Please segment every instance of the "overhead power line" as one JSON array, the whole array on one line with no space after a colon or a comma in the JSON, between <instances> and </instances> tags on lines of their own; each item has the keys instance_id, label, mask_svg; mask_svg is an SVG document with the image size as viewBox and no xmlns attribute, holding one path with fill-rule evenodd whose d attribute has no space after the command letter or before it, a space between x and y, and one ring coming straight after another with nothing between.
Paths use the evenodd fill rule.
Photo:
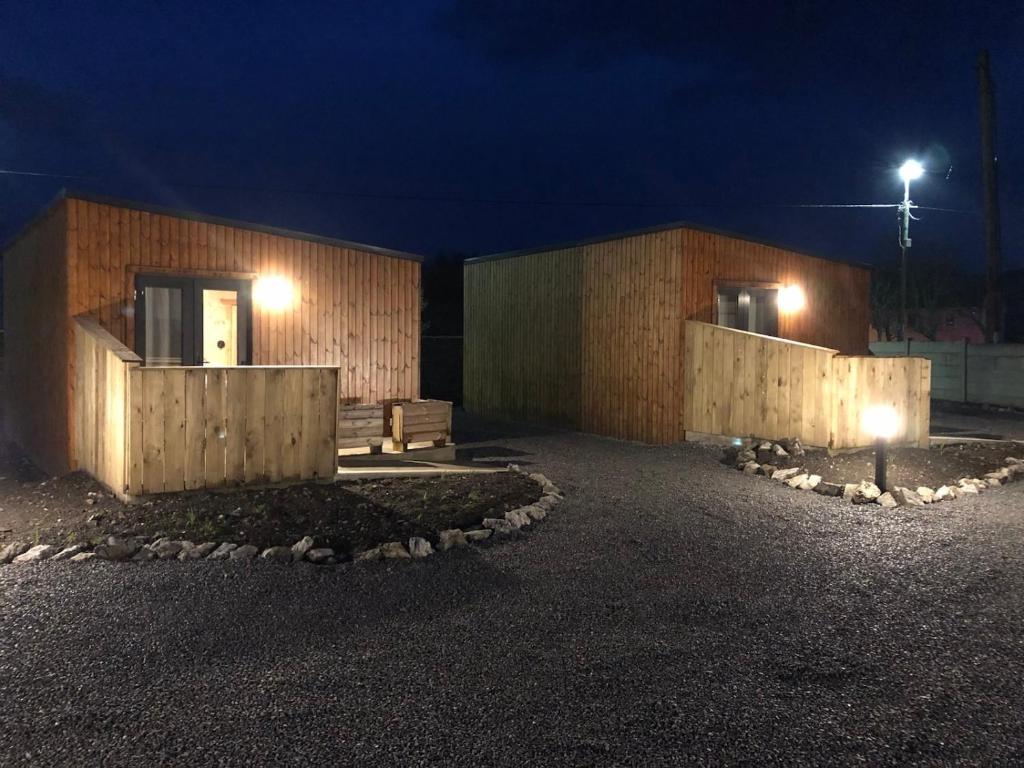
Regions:
<instances>
[{"instance_id":1,"label":"overhead power line","mask_svg":"<svg viewBox=\"0 0 1024 768\"><path fill-rule=\"evenodd\" d=\"M671 201L623 201L569 200L457 196L305 189L267 186L220 184L168 181L166 185L172 188L183 188L297 195L354 199L383 200L461 204L508 205L567 207L732 209L739 208L788 208L792 209L813 208L819 209L898 208L900 203L849 204L785 203L702 203ZM0 169L0 175L25 176L98 182L111 181L110 177ZM918 209L967 214L975 211L919 206L913 206Z\"/></svg>"}]
</instances>

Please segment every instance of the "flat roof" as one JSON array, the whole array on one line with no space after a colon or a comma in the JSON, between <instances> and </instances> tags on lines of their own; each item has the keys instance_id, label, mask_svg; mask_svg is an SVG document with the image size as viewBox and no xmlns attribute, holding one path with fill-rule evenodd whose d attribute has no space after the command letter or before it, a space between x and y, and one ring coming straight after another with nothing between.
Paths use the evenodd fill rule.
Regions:
<instances>
[{"instance_id":1,"label":"flat roof","mask_svg":"<svg viewBox=\"0 0 1024 768\"><path fill-rule=\"evenodd\" d=\"M65 199L74 199L122 208L247 230L356 250L423 263L424 257L417 254L294 230L204 214L199 212L174 208L65 188L41 211L33 217L11 238L3 245L3 252L16 242L39 220Z\"/></svg>"},{"instance_id":2,"label":"flat roof","mask_svg":"<svg viewBox=\"0 0 1024 768\"><path fill-rule=\"evenodd\" d=\"M708 233L787 251L809 257L869 270L873 267L864 263L847 261L815 254L732 232L683 221L669 223L585 238L577 240L492 254L466 259L464 263L469 264L517 257L582 246L671 230L684 229Z\"/></svg>"}]
</instances>

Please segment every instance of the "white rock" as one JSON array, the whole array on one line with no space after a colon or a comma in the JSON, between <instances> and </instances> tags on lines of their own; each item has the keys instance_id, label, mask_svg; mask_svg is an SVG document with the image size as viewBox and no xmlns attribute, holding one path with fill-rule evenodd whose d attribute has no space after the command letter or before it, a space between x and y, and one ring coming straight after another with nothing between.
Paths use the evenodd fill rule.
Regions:
<instances>
[{"instance_id":1,"label":"white rock","mask_svg":"<svg viewBox=\"0 0 1024 768\"><path fill-rule=\"evenodd\" d=\"M464 546L468 543L465 535L460 528L443 530L439 534L439 540L438 549L441 551L446 551L455 547Z\"/></svg>"},{"instance_id":2,"label":"white rock","mask_svg":"<svg viewBox=\"0 0 1024 768\"><path fill-rule=\"evenodd\" d=\"M792 477L784 482L792 488L798 488L809 479L809 475L805 473L800 473Z\"/></svg>"},{"instance_id":3,"label":"white rock","mask_svg":"<svg viewBox=\"0 0 1024 768\"><path fill-rule=\"evenodd\" d=\"M898 503L890 492L884 492L875 500L877 504L885 508L892 508L898 506Z\"/></svg>"},{"instance_id":4,"label":"white rock","mask_svg":"<svg viewBox=\"0 0 1024 768\"><path fill-rule=\"evenodd\" d=\"M383 558L383 554L380 547L376 547L357 553L354 558L354 561L359 562L367 562L379 560Z\"/></svg>"},{"instance_id":5,"label":"white rock","mask_svg":"<svg viewBox=\"0 0 1024 768\"><path fill-rule=\"evenodd\" d=\"M32 547L26 551L14 558L13 563L18 564L33 563L40 562L47 559L59 550L56 546L45 544L41 544Z\"/></svg>"},{"instance_id":6,"label":"white rock","mask_svg":"<svg viewBox=\"0 0 1024 768\"><path fill-rule=\"evenodd\" d=\"M23 542L11 542L0 551L0 564L5 564L9 563L17 557L29 550L31 545Z\"/></svg>"},{"instance_id":7,"label":"white rock","mask_svg":"<svg viewBox=\"0 0 1024 768\"><path fill-rule=\"evenodd\" d=\"M795 468L781 469L775 471L771 476L772 480L783 481L781 482L787 481L793 477L802 473L804 471L798 467Z\"/></svg>"},{"instance_id":8,"label":"white rock","mask_svg":"<svg viewBox=\"0 0 1024 768\"><path fill-rule=\"evenodd\" d=\"M380 546L381 555L385 558L390 559L410 559L411 555L400 542L389 542Z\"/></svg>"},{"instance_id":9,"label":"white rock","mask_svg":"<svg viewBox=\"0 0 1024 768\"><path fill-rule=\"evenodd\" d=\"M504 518L513 528L519 528L530 525L532 522L528 515L519 509L511 510L505 513Z\"/></svg>"},{"instance_id":10,"label":"white rock","mask_svg":"<svg viewBox=\"0 0 1024 768\"><path fill-rule=\"evenodd\" d=\"M233 549L228 556L230 560L249 560L255 557L259 551L254 545L246 544Z\"/></svg>"},{"instance_id":11,"label":"white rock","mask_svg":"<svg viewBox=\"0 0 1024 768\"><path fill-rule=\"evenodd\" d=\"M896 486L893 491L893 496L900 505L905 506L923 506L924 502L916 492L908 488Z\"/></svg>"},{"instance_id":12,"label":"white rock","mask_svg":"<svg viewBox=\"0 0 1024 768\"><path fill-rule=\"evenodd\" d=\"M752 475L757 473L760 467L760 465L755 461L749 461L742 466L742 470L744 474Z\"/></svg>"},{"instance_id":13,"label":"white rock","mask_svg":"<svg viewBox=\"0 0 1024 768\"><path fill-rule=\"evenodd\" d=\"M332 548L315 548L308 550L305 554L305 558L310 562L318 565L326 563L330 560L333 560L335 553Z\"/></svg>"},{"instance_id":14,"label":"white rock","mask_svg":"<svg viewBox=\"0 0 1024 768\"><path fill-rule=\"evenodd\" d=\"M934 502L939 502L944 500L953 498L950 487L942 484L935 492L934 497Z\"/></svg>"},{"instance_id":15,"label":"white rock","mask_svg":"<svg viewBox=\"0 0 1024 768\"><path fill-rule=\"evenodd\" d=\"M482 526L491 530L499 534L509 534L514 530L513 526L505 519L485 518L482 522Z\"/></svg>"},{"instance_id":16,"label":"white rock","mask_svg":"<svg viewBox=\"0 0 1024 768\"><path fill-rule=\"evenodd\" d=\"M486 529L482 529L466 531L465 535L468 541L473 542L477 542L485 540L492 536L493 530L484 528Z\"/></svg>"},{"instance_id":17,"label":"white rock","mask_svg":"<svg viewBox=\"0 0 1024 768\"><path fill-rule=\"evenodd\" d=\"M978 488L972 484L965 484L958 487L959 488L958 494L978 494L979 492Z\"/></svg>"},{"instance_id":18,"label":"white rock","mask_svg":"<svg viewBox=\"0 0 1024 768\"><path fill-rule=\"evenodd\" d=\"M802 490L813 490L821 483L822 479L820 475L812 474L798 487Z\"/></svg>"},{"instance_id":19,"label":"white rock","mask_svg":"<svg viewBox=\"0 0 1024 768\"><path fill-rule=\"evenodd\" d=\"M78 544L66 547L55 554L50 559L50 561L58 561L70 559L79 553L85 551L85 545Z\"/></svg>"},{"instance_id":20,"label":"white rock","mask_svg":"<svg viewBox=\"0 0 1024 768\"><path fill-rule=\"evenodd\" d=\"M272 560L278 562L287 563L292 561L292 551L290 547L282 546L274 546L266 549L261 553L260 557L265 560Z\"/></svg>"},{"instance_id":21,"label":"white rock","mask_svg":"<svg viewBox=\"0 0 1024 768\"><path fill-rule=\"evenodd\" d=\"M69 558L71 562L83 562L91 560L97 557L94 552L81 552Z\"/></svg>"},{"instance_id":22,"label":"white rock","mask_svg":"<svg viewBox=\"0 0 1024 768\"><path fill-rule=\"evenodd\" d=\"M852 501L856 494L859 488L859 484L853 483L847 483L843 485L843 490L842 495L845 501Z\"/></svg>"},{"instance_id":23,"label":"white rock","mask_svg":"<svg viewBox=\"0 0 1024 768\"><path fill-rule=\"evenodd\" d=\"M772 450L775 456L781 458L785 458L790 455L788 451L781 445L776 443L772 448Z\"/></svg>"},{"instance_id":24,"label":"white rock","mask_svg":"<svg viewBox=\"0 0 1024 768\"><path fill-rule=\"evenodd\" d=\"M862 481L858 486L856 491L852 499L853 503L858 504L862 504L874 502L881 494L882 492L875 484L868 481Z\"/></svg>"},{"instance_id":25,"label":"white rock","mask_svg":"<svg viewBox=\"0 0 1024 768\"><path fill-rule=\"evenodd\" d=\"M198 545L195 545L188 549L183 550L179 554L179 560L190 560L203 559L212 553L217 547L216 542L205 542Z\"/></svg>"},{"instance_id":26,"label":"white rock","mask_svg":"<svg viewBox=\"0 0 1024 768\"><path fill-rule=\"evenodd\" d=\"M433 554L433 549L429 541L421 537L411 537L409 540L408 550L411 557L415 559L421 559Z\"/></svg>"},{"instance_id":27,"label":"white rock","mask_svg":"<svg viewBox=\"0 0 1024 768\"><path fill-rule=\"evenodd\" d=\"M213 560L219 560L226 559L230 556L231 552L238 548L238 545L229 542L225 542L217 546L209 556L208 559Z\"/></svg>"},{"instance_id":28,"label":"white rock","mask_svg":"<svg viewBox=\"0 0 1024 768\"><path fill-rule=\"evenodd\" d=\"M175 559L183 549L183 542L162 539L149 546L161 560Z\"/></svg>"},{"instance_id":29,"label":"white rock","mask_svg":"<svg viewBox=\"0 0 1024 768\"><path fill-rule=\"evenodd\" d=\"M926 505L936 501L935 495L935 491L929 487L921 486L916 489L917 494Z\"/></svg>"},{"instance_id":30,"label":"white rock","mask_svg":"<svg viewBox=\"0 0 1024 768\"><path fill-rule=\"evenodd\" d=\"M313 549L314 542L311 536L305 536L294 544L291 547L293 561L301 561L311 549Z\"/></svg>"},{"instance_id":31,"label":"white rock","mask_svg":"<svg viewBox=\"0 0 1024 768\"><path fill-rule=\"evenodd\" d=\"M540 521L546 518L547 512L545 509L537 505L532 505L522 508L530 518L535 521Z\"/></svg>"},{"instance_id":32,"label":"white rock","mask_svg":"<svg viewBox=\"0 0 1024 768\"><path fill-rule=\"evenodd\" d=\"M103 559L115 561L122 561L130 559L140 548L139 542L132 538L122 538L114 536L110 536L104 544L98 545L95 549L96 556Z\"/></svg>"}]
</instances>

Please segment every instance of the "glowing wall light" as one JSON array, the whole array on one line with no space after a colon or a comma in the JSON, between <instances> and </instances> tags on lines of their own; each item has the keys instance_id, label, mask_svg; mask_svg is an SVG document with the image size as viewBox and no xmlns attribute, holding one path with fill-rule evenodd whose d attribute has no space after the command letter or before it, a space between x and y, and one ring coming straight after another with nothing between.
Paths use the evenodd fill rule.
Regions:
<instances>
[{"instance_id":1,"label":"glowing wall light","mask_svg":"<svg viewBox=\"0 0 1024 768\"><path fill-rule=\"evenodd\" d=\"M779 311L785 314L792 314L800 311L805 307L806 299L803 289L798 285L788 285L779 289L778 294L778 305Z\"/></svg>"},{"instance_id":2,"label":"glowing wall light","mask_svg":"<svg viewBox=\"0 0 1024 768\"><path fill-rule=\"evenodd\" d=\"M272 311L280 311L290 308L294 301L294 289L291 281L281 276L264 276L257 279L253 285L253 301L260 308Z\"/></svg>"}]
</instances>

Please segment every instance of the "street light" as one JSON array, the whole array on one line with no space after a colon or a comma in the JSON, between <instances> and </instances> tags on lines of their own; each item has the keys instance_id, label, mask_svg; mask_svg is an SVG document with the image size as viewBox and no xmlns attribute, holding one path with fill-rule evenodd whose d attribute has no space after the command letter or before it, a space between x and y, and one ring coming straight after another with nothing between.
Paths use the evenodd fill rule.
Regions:
<instances>
[{"instance_id":1,"label":"street light","mask_svg":"<svg viewBox=\"0 0 1024 768\"><path fill-rule=\"evenodd\" d=\"M897 435L900 425L900 419L895 409L885 405L876 405L865 409L863 416L863 429L875 437L876 442L875 465L875 485L884 493L887 484L886 471L886 448L888 441Z\"/></svg>"},{"instance_id":2,"label":"street light","mask_svg":"<svg viewBox=\"0 0 1024 768\"><path fill-rule=\"evenodd\" d=\"M899 175L904 183L904 198L900 208L901 287L900 293L901 301L900 330L900 341L904 340L906 336L907 320L907 250L911 245L911 240L909 236L910 211L912 206L909 195L910 182L919 178L924 174L924 168L917 160L909 159L899 168Z\"/></svg>"}]
</instances>

